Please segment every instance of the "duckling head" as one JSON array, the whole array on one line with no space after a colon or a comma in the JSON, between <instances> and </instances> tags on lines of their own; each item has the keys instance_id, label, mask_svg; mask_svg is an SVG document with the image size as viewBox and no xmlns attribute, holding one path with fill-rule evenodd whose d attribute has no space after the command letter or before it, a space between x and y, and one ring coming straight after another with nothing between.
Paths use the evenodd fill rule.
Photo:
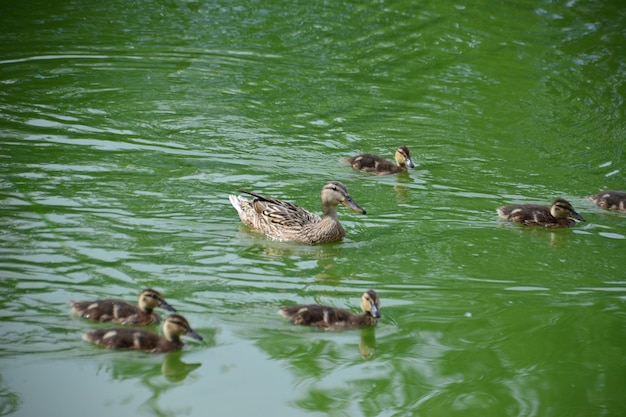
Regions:
<instances>
[{"instance_id":1,"label":"duckling head","mask_svg":"<svg viewBox=\"0 0 626 417\"><path fill-rule=\"evenodd\" d=\"M400 167L411 168L416 167L412 161L409 148L405 146L401 146L396 150L395 155L395 159L397 163Z\"/></svg>"},{"instance_id":2,"label":"duckling head","mask_svg":"<svg viewBox=\"0 0 626 417\"><path fill-rule=\"evenodd\" d=\"M361 301L361 308L365 314L369 314L373 317L377 319L381 317L381 315L379 311L380 301L377 294L374 290L369 290L362 294Z\"/></svg>"},{"instance_id":3,"label":"duckling head","mask_svg":"<svg viewBox=\"0 0 626 417\"><path fill-rule=\"evenodd\" d=\"M336 207L339 203L358 213L366 214L366 210L357 204L353 199L349 193L346 186L340 182L334 181L325 184L322 190L321 197L323 207L329 206Z\"/></svg>"},{"instance_id":4,"label":"duckling head","mask_svg":"<svg viewBox=\"0 0 626 417\"><path fill-rule=\"evenodd\" d=\"M193 330L186 319L182 315L176 314L170 314L165 320L163 326L163 333L166 339L170 341L178 340L182 336L188 336L197 340L202 341L203 339L200 335Z\"/></svg>"},{"instance_id":5,"label":"duckling head","mask_svg":"<svg viewBox=\"0 0 626 417\"><path fill-rule=\"evenodd\" d=\"M568 201L559 198L554 201L550 207L550 212L552 216L556 219L565 219L570 218L575 219L581 221L586 221L573 207Z\"/></svg>"},{"instance_id":6,"label":"duckling head","mask_svg":"<svg viewBox=\"0 0 626 417\"><path fill-rule=\"evenodd\" d=\"M147 313L152 312L155 308L160 307L170 311L176 312L176 310L164 300L163 296L157 291L149 288L142 290L139 296L138 304L141 310Z\"/></svg>"}]
</instances>

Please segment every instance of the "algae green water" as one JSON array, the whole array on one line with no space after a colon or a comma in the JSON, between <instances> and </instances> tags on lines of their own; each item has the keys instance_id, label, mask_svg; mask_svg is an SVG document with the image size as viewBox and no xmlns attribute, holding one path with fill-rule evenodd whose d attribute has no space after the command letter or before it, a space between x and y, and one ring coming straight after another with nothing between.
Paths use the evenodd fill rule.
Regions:
<instances>
[{"instance_id":1,"label":"algae green water","mask_svg":"<svg viewBox=\"0 0 626 417\"><path fill-rule=\"evenodd\" d=\"M626 214L604 211L585 198L604 189L625 189L626 9L617 1L432 2L426 1L303 2L274 0L241 2L163 1L44 1L3 2L0 11L0 415L31 416L623 416L626 412ZM158 288L205 340L188 340L183 351L162 355L104 350L80 340L82 332L105 327L70 316L69 301L113 297L133 301L144 287ZM272 241L243 227L227 197L241 188L288 200L318 212L320 187L328 180L341 180L368 215L362 216L340 207L339 217L348 234L342 243L308 246ZM372 287L380 293L382 319L376 328L333 333L288 325L276 312L282 304L319 302L358 310L359 294ZM570 229L544 230L509 224L497 218L496 207L509 203L550 203L556 196L568 199L587 220ZM390 158L398 145L410 146L417 168L399 175L379 177L351 170L340 159L361 152L375 152Z\"/></svg>"}]
</instances>

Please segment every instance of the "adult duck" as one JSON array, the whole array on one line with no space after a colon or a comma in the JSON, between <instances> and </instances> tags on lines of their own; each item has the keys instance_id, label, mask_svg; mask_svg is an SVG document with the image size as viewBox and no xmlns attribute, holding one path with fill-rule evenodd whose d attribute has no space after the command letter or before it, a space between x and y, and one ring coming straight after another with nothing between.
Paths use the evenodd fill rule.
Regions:
<instances>
[{"instance_id":1,"label":"adult duck","mask_svg":"<svg viewBox=\"0 0 626 417\"><path fill-rule=\"evenodd\" d=\"M342 240L346 232L337 217L338 205L343 205L358 213L366 214L366 210L357 204L349 193L345 185L336 181L331 181L324 185L321 192L322 216L317 215L291 203L268 197L248 191L240 190L240 192L253 196L252 201L237 195L230 195L229 200L238 213L242 222L254 230L274 239L309 244L327 243Z\"/></svg>"}]
</instances>

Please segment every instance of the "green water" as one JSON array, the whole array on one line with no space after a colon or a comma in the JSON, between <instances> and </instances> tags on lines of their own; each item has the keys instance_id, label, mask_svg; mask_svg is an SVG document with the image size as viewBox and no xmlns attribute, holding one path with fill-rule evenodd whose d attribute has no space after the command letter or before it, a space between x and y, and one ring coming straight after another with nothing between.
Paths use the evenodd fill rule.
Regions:
<instances>
[{"instance_id":1,"label":"green water","mask_svg":"<svg viewBox=\"0 0 626 417\"><path fill-rule=\"evenodd\" d=\"M625 189L626 10L618 1L418 2L413 1L317 2L285 1L215 2L173 1L41 1L3 2L0 14L0 415L23 416L501 416L622 416L626 414L626 215L601 210L585 198L603 189ZM68 301L109 297L134 300L139 290L149 286L159 289L206 340L189 340L182 352L160 355L102 350L81 340L81 332L104 326L70 317ZM319 191L326 180L341 180L368 213L365 217L340 208L340 219L348 234L343 242L312 247L271 241L244 228L228 201L228 194L244 188L289 200L319 213ZM381 296L381 321L375 329L328 333L288 325L276 312L281 305L316 302L357 309L359 295L371 287ZM494 211L501 204L526 202L549 203L556 197L566 197L588 221L568 230L537 230L501 222ZM340 159L361 152L376 152L390 158L398 145L410 146L417 168L403 175L377 177L350 170Z\"/></svg>"}]
</instances>

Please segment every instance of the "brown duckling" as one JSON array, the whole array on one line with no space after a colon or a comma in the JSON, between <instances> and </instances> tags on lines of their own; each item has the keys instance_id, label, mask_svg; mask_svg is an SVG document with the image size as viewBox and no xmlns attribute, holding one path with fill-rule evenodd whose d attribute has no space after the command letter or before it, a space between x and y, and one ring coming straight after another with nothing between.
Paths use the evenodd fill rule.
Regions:
<instances>
[{"instance_id":1,"label":"brown duckling","mask_svg":"<svg viewBox=\"0 0 626 417\"><path fill-rule=\"evenodd\" d=\"M326 330L342 330L362 327L376 325L381 315L379 311L380 301L376 292L372 290L368 290L361 296L361 308L364 314L358 315L344 309L328 306L314 304L310 305L303 305L287 306L283 307L279 310L279 314L288 319L292 324L312 326L322 328Z\"/></svg>"},{"instance_id":2,"label":"brown duckling","mask_svg":"<svg viewBox=\"0 0 626 417\"><path fill-rule=\"evenodd\" d=\"M497 209L498 214L503 218L510 221L517 222L527 225L531 225L542 226L548 228L555 228L570 227L576 225L576 220L586 221L580 214L576 212L571 204L565 200L559 198L554 201L550 207L542 205L530 204L526 204L503 206Z\"/></svg>"},{"instance_id":3,"label":"brown duckling","mask_svg":"<svg viewBox=\"0 0 626 417\"><path fill-rule=\"evenodd\" d=\"M113 322L126 325L147 325L161 322L161 317L152 311L157 307L163 308L167 310L175 312L176 310L164 300L163 296L157 291L149 288L141 291L138 300L138 306L135 306L125 301L116 299L104 299L102 300L71 302L72 313L81 317L101 322Z\"/></svg>"},{"instance_id":4,"label":"brown duckling","mask_svg":"<svg viewBox=\"0 0 626 417\"><path fill-rule=\"evenodd\" d=\"M117 328L101 329L94 331L85 333L82 338L86 341L91 342L103 347L112 349L135 350L154 353L160 353L169 352L181 349L184 344L179 337L186 335L202 342L203 338L191 328L187 320L182 316L178 314L171 314L165 320L163 324L163 337L149 330L132 328Z\"/></svg>"},{"instance_id":5,"label":"brown duckling","mask_svg":"<svg viewBox=\"0 0 626 417\"><path fill-rule=\"evenodd\" d=\"M347 163L357 170L374 173L376 175L382 175L393 174L406 171L409 168L414 168L415 166L411 159L409 147L401 146L395 152L394 158L397 164L396 165L380 156L373 154L367 153L348 158L343 161Z\"/></svg>"},{"instance_id":6,"label":"brown duckling","mask_svg":"<svg viewBox=\"0 0 626 417\"><path fill-rule=\"evenodd\" d=\"M253 196L253 200L247 200L241 196L229 195L230 202L237 211L242 222L253 229L275 239L310 244L326 243L341 240L345 235L345 231L337 217L338 204L341 204L358 213L366 214L366 210L359 206L353 199L344 184L336 181L325 183L321 192L321 197L323 216L319 216L291 203L260 195L252 192L240 190L242 192Z\"/></svg>"},{"instance_id":7,"label":"brown duckling","mask_svg":"<svg viewBox=\"0 0 626 417\"><path fill-rule=\"evenodd\" d=\"M626 192L618 191L604 191L595 195L589 196L588 199L594 202L599 206L605 209L611 210L626 211Z\"/></svg>"}]
</instances>

